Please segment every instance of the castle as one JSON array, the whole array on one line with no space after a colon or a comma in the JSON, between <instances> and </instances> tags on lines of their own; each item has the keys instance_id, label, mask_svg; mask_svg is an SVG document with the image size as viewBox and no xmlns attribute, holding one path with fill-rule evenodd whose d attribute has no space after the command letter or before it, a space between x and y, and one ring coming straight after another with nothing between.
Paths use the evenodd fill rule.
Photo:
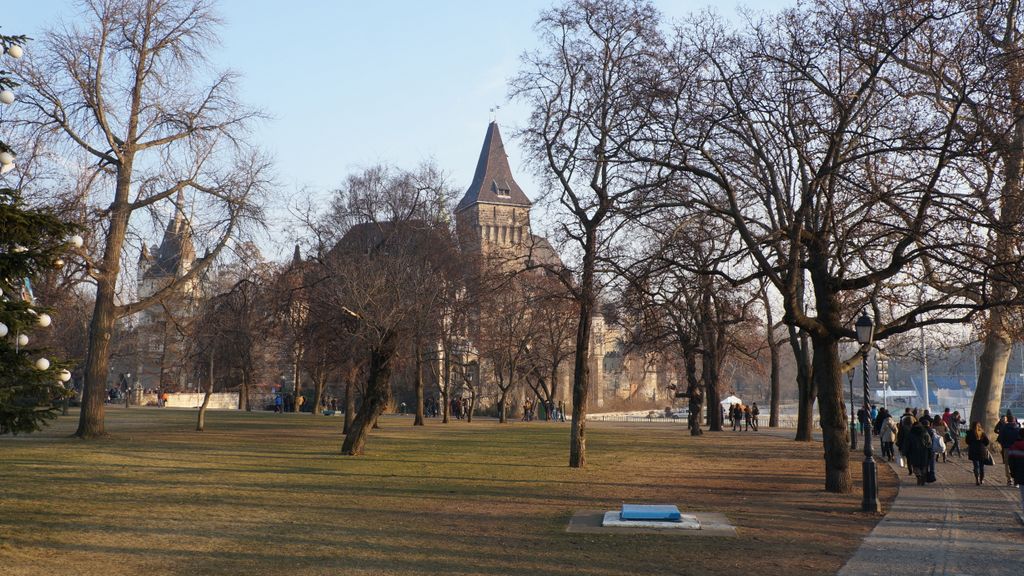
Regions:
<instances>
[{"instance_id":1,"label":"castle","mask_svg":"<svg viewBox=\"0 0 1024 576\"><path fill-rule=\"evenodd\" d=\"M153 390L161 388L184 390L190 383L189 364L186 360L188 325L193 319L204 288L202 278L198 277L184 284L157 304L142 311L136 319L135 334L135 371L133 376L127 379L130 385L138 390ZM179 191L175 201L174 216L170 219L160 244L149 247L143 244L137 266L137 295L139 299L147 298L190 271L196 260L190 223L185 212L184 194Z\"/></svg>"},{"instance_id":2,"label":"castle","mask_svg":"<svg viewBox=\"0 0 1024 576\"><path fill-rule=\"evenodd\" d=\"M562 269L562 261L548 240L532 233L530 215L532 203L513 176L497 123L493 121L488 125L472 182L455 209L456 230L463 252L474 257L493 257L509 269L541 268L551 271ZM642 400L654 402L667 399L666 388L675 374L651 356L640 354L624 354L622 348L623 333L620 327L607 324L603 315L599 311L593 318L590 348L592 404L600 408L613 398ZM562 366L557 395L568 404L571 399L571 361Z\"/></svg>"},{"instance_id":3,"label":"castle","mask_svg":"<svg viewBox=\"0 0 1024 576\"><path fill-rule=\"evenodd\" d=\"M456 230L461 250L468 260L496 256L507 268L536 268L552 272L562 268L562 261L548 240L532 233L531 214L532 202L514 178L497 123L492 122L488 125L472 182L454 211ZM191 382L185 327L192 319L206 287L203 277L197 277L157 304L146 309L137 317L135 329L136 339L134 357L121 370L133 373L126 380L133 388L152 390L160 388L187 390ZM602 408L615 399L631 399L652 402L667 400L666 388L677 374L650 355L624 353L622 328L607 323L599 311L594 317L590 346L592 406ZM180 192L175 202L175 211L166 228L160 245L142 246L137 269L137 293L139 298L148 297L191 270L197 259L183 197ZM572 361L566 361L561 368L557 396L568 404L571 399Z\"/></svg>"}]
</instances>

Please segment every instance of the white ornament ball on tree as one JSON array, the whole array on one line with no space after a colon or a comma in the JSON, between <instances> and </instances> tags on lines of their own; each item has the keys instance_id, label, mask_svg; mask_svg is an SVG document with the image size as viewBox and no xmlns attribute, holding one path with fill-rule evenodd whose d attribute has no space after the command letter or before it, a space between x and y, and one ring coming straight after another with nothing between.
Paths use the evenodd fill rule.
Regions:
<instances>
[{"instance_id":1,"label":"white ornament ball on tree","mask_svg":"<svg viewBox=\"0 0 1024 576\"><path fill-rule=\"evenodd\" d=\"M9 329L8 328L4 323L0 322L0 337L5 337L8 333Z\"/></svg>"},{"instance_id":2,"label":"white ornament ball on tree","mask_svg":"<svg viewBox=\"0 0 1024 576\"><path fill-rule=\"evenodd\" d=\"M39 315L37 319L38 325L42 327L47 327L51 325L52 319L48 314L44 313Z\"/></svg>"},{"instance_id":3,"label":"white ornament ball on tree","mask_svg":"<svg viewBox=\"0 0 1024 576\"><path fill-rule=\"evenodd\" d=\"M16 59L20 59L23 55L23 50L21 46L17 45L13 45L6 51L9 55Z\"/></svg>"},{"instance_id":4,"label":"white ornament ball on tree","mask_svg":"<svg viewBox=\"0 0 1024 576\"><path fill-rule=\"evenodd\" d=\"M64 369L59 373L58 377L61 382L68 382L71 378L71 374L68 370Z\"/></svg>"},{"instance_id":5,"label":"white ornament ball on tree","mask_svg":"<svg viewBox=\"0 0 1024 576\"><path fill-rule=\"evenodd\" d=\"M44 358L40 358L36 360L35 366L38 370L43 371L49 369L50 363L48 359Z\"/></svg>"},{"instance_id":6,"label":"white ornament ball on tree","mask_svg":"<svg viewBox=\"0 0 1024 576\"><path fill-rule=\"evenodd\" d=\"M14 93L8 90L0 91L0 103L7 104L12 104L15 99Z\"/></svg>"},{"instance_id":7,"label":"white ornament ball on tree","mask_svg":"<svg viewBox=\"0 0 1024 576\"><path fill-rule=\"evenodd\" d=\"M29 339L27 335L23 334L19 334L17 337L17 344L20 346L27 346L29 342Z\"/></svg>"},{"instance_id":8,"label":"white ornament ball on tree","mask_svg":"<svg viewBox=\"0 0 1024 576\"><path fill-rule=\"evenodd\" d=\"M0 152L0 165L9 165L13 164L15 159L14 155L10 152L4 151L6 152Z\"/></svg>"},{"instance_id":9,"label":"white ornament ball on tree","mask_svg":"<svg viewBox=\"0 0 1024 576\"><path fill-rule=\"evenodd\" d=\"M75 248L81 248L84 243L84 239L79 235L75 235L70 238L70 244Z\"/></svg>"}]
</instances>

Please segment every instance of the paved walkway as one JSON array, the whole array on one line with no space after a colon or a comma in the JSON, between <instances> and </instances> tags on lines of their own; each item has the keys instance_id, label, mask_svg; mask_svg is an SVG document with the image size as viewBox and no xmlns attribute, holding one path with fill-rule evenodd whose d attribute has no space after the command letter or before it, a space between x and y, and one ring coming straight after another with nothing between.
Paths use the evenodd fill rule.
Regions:
<instances>
[{"instance_id":1,"label":"paved walkway","mask_svg":"<svg viewBox=\"0 0 1024 576\"><path fill-rule=\"evenodd\" d=\"M1007 486L1002 464L997 454L995 466L986 468L986 485L975 486L971 464L966 458L953 458L947 463L937 463L937 483L919 487L905 468L894 468L900 480L899 493L891 508L838 575L845 576L908 574L945 576L1024 575L1024 526L1016 515L1020 510L1020 489Z\"/></svg>"}]
</instances>

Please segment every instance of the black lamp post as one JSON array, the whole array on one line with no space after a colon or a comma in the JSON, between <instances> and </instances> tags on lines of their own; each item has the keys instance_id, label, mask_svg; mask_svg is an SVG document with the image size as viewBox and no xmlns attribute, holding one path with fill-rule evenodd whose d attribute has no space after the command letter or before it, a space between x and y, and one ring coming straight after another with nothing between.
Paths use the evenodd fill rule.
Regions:
<instances>
[{"instance_id":1,"label":"black lamp post","mask_svg":"<svg viewBox=\"0 0 1024 576\"><path fill-rule=\"evenodd\" d=\"M865 427L864 450L865 459L862 465L863 489L863 495L862 510L870 512L880 512L881 510L877 495L877 472L873 457L871 442L871 425L869 421ZM872 320L865 311L855 324L857 339L862 346L862 364L863 374L865 410L868 410L867 402L869 397L868 358L868 353L873 337L873 324Z\"/></svg>"},{"instance_id":2,"label":"black lamp post","mask_svg":"<svg viewBox=\"0 0 1024 576\"><path fill-rule=\"evenodd\" d=\"M850 450L857 450L857 445L856 420L855 415L854 390L855 369L851 368L848 374L849 385L850 389Z\"/></svg>"}]
</instances>

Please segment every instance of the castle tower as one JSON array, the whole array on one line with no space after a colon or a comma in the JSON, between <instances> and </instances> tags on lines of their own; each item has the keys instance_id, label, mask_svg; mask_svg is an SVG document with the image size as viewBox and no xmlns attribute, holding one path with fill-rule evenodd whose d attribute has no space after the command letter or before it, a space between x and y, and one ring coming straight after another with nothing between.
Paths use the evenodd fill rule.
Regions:
<instances>
[{"instance_id":1,"label":"castle tower","mask_svg":"<svg viewBox=\"0 0 1024 576\"><path fill-rule=\"evenodd\" d=\"M524 249L532 240L530 229L530 208L532 204L513 177L497 123L492 121L488 127L472 183L455 209L456 226L460 244L465 252L486 256L504 253L515 257L524 255Z\"/></svg>"},{"instance_id":2,"label":"castle tower","mask_svg":"<svg viewBox=\"0 0 1024 576\"><path fill-rule=\"evenodd\" d=\"M167 387L183 388L187 383L187 370L183 359L184 339L177 327L186 324L195 314L201 279L197 278L177 288L159 303L141 311L137 326L138 335L133 385L148 389ZM137 292L139 299L151 296L190 271L196 259L190 224L186 213L184 192L179 191L174 203L174 212L168 223L159 246L142 247L138 263Z\"/></svg>"}]
</instances>

